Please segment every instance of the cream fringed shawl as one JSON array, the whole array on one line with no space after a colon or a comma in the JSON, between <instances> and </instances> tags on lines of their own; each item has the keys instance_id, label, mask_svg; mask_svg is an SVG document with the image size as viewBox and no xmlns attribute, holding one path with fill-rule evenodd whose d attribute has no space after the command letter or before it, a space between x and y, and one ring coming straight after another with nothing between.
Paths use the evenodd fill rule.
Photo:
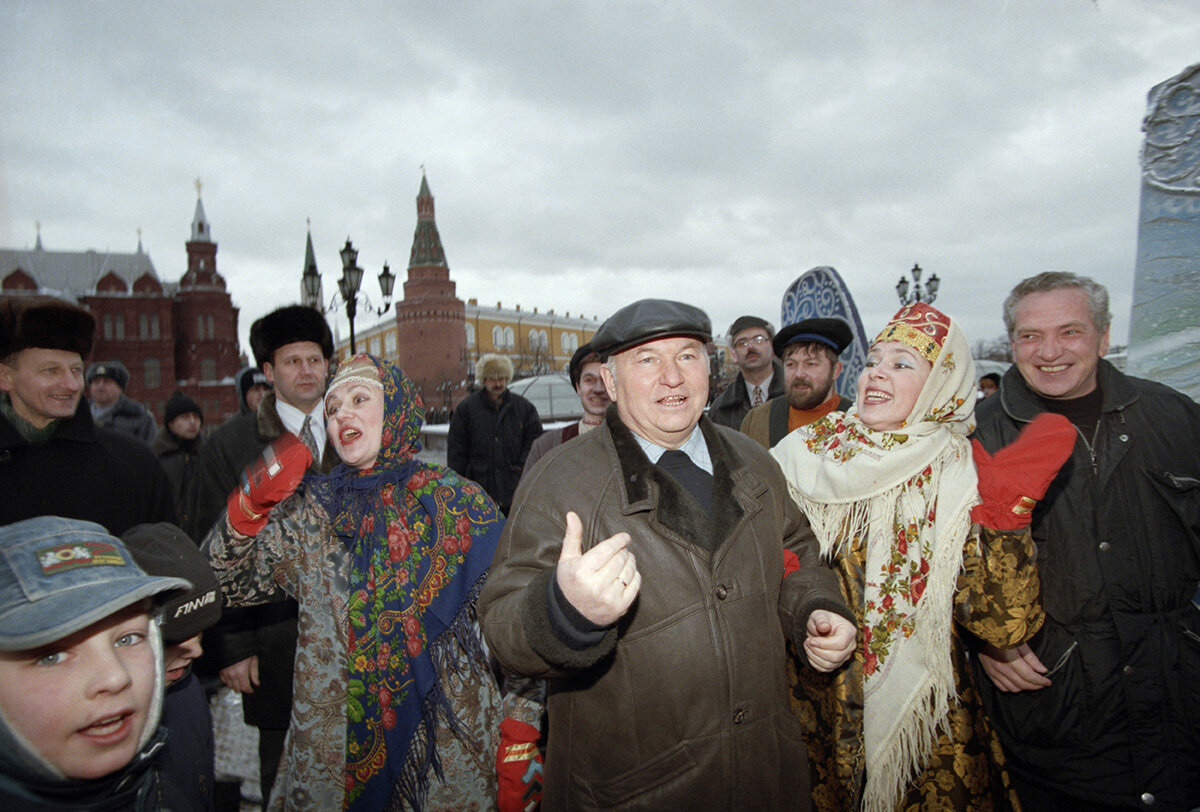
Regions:
<instances>
[{"instance_id":1,"label":"cream fringed shawl","mask_svg":"<svg viewBox=\"0 0 1200 812\"><path fill-rule=\"evenodd\" d=\"M858 419L856 407L829 415L788 435L771 451L781 465L793 496L807 515L827 560L848 553L854 538L863 539L866 556L863 591L863 720L867 778L861 807L869 812L893 809L908 785L924 767L956 697L951 657L953 597L970 527L969 509L978 502L977 480L967 436L974 427L975 369L965 337L954 323L905 426L894 432L873 431Z\"/></svg>"}]
</instances>

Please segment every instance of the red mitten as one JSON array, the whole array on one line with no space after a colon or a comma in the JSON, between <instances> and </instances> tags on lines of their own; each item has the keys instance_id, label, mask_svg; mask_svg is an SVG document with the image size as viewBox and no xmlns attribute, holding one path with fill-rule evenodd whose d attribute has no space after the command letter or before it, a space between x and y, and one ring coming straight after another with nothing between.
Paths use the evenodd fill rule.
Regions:
<instances>
[{"instance_id":1,"label":"red mitten","mask_svg":"<svg viewBox=\"0 0 1200 812\"><path fill-rule=\"evenodd\" d=\"M982 502L971 510L972 521L987 527L1000 530L1019 530L1031 524L1033 507L1042 497L1062 466L1070 456L1077 436L1074 426L1062 414L1042 413L1028 424L1011 444L997 451L995 455L990 455L976 439L972 441L974 459L978 475L978 490Z\"/></svg>"},{"instance_id":2,"label":"red mitten","mask_svg":"<svg viewBox=\"0 0 1200 812\"><path fill-rule=\"evenodd\" d=\"M783 577L785 578L793 572L800 569L800 562L797 554L792 551L785 548L783 551L784 569L784 573Z\"/></svg>"},{"instance_id":3,"label":"red mitten","mask_svg":"<svg viewBox=\"0 0 1200 812\"><path fill-rule=\"evenodd\" d=\"M242 536L255 536L267 522L270 509L295 491L312 461L312 454L302 441L294 434L286 433L265 448L261 456L243 471L243 485L231 493L227 505L227 513L230 526Z\"/></svg>"},{"instance_id":4,"label":"red mitten","mask_svg":"<svg viewBox=\"0 0 1200 812\"><path fill-rule=\"evenodd\" d=\"M500 743L497 750L496 765L498 782L497 801L499 812L531 812L539 807L542 796L542 772L543 758L537 743L540 736L538 729L528 724L510 717L503 720L500 726Z\"/></svg>"}]
</instances>

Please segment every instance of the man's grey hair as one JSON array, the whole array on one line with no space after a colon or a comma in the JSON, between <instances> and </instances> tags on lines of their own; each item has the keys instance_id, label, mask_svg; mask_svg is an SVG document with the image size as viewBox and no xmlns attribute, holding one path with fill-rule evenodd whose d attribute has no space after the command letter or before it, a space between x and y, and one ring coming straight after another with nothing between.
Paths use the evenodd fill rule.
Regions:
<instances>
[{"instance_id":1,"label":"man's grey hair","mask_svg":"<svg viewBox=\"0 0 1200 812\"><path fill-rule=\"evenodd\" d=\"M1081 289L1086 295L1088 309L1095 327L1101 334L1109 327L1111 320L1109 309L1109 295L1105 287L1090 278L1067 272L1044 272L1035 276L1024 279L1015 286L1004 302L1003 311L1004 324L1009 338L1013 338L1015 329L1015 311L1022 299L1032 294L1071 288Z\"/></svg>"}]
</instances>

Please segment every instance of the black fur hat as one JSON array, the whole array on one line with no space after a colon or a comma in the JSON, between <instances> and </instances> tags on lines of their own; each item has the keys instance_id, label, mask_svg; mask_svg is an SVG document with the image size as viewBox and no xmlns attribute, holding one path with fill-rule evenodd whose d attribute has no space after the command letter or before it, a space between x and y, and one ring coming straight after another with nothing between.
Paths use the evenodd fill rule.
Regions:
<instances>
[{"instance_id":1,"label":"black fur hat","mask_svg":"<svg viewBox=\"0 0 1200 812\"><path fill-rule=\"evenodd\" d=\"M96 320L87 310L59 299L47 296L11 297L0 302L0 361L5 360L14 354L28 348L52 349L78 353L82 359L87 357L92 348Z\"/></svg>"},{"instance_id":2,"label":"black fur hat","mask_svg":"<svg viewBox=\"0 0 1200 812\"><path fill-rule=\"evenodd\" d=\"M302 305L291 305L273 311L252 324L250 332L250 344L258 366L273 362L274 352L287 344L303 341L310 341L319 344L325 359L331 359L334 351L332 333L322 314L313 308Z\"/></svg>"}]
</instances>

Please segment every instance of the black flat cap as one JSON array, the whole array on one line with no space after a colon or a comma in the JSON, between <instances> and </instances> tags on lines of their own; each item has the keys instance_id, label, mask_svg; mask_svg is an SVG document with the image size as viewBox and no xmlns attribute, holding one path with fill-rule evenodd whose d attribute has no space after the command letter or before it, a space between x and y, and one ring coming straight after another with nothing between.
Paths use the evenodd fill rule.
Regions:
<instances>
[{"instance_id":1,"label":"black flat cap","mask_svg":"<svg viewBox=\"0 0 1200 812\"><path fill-rule=\"evenodd\" d=\"M765 330L771 339L774 335L774 330L770 323L763 319L752 315L745 315L736 319L730 327L728 334L731 339L737 336L737 334L747 329L754 328L760 328Z\"/></svg>"},{"instance_id":2,"label":"black flat cap","mask_svg":"<svg viewBox=\"0 0 1200 812\"><path fill-rule=\"evenodd\" d=\"M817 342L828 346L840 355L853 341L853 331L847 322L838 318L809 318L784 327L774 338L773 346L776 356L782 358L787 347L793 343L806 342Z\"/></svg>"},{"instance_id":3,"label":"black flat cap","mask_svg":"<svg viewBox=\"0 0 1200 812\"><path fill-rule=\"evenodd\" d=\"M672 336L685 336L694 337L706 344L711 342L711 323L707 315L699 308L680 302L658 299L643 299L619 309L603 323L591 340L592 347L600 359L605 360L614 354L634 346L656 339Z\"/></svg>"},{"instance_id":4,"label":"black flat cap","mask_svg":"<svg viewBox=\"0 0 1200 812\"><path fill-rule=\"evenodd\" d=\"M569 376L572 386L577 388L578 386L583 366L589 363L598 362L599 358L593 347L591 341L579 347L574 353L569 364Z\"/></svg>"}]
</instances>

